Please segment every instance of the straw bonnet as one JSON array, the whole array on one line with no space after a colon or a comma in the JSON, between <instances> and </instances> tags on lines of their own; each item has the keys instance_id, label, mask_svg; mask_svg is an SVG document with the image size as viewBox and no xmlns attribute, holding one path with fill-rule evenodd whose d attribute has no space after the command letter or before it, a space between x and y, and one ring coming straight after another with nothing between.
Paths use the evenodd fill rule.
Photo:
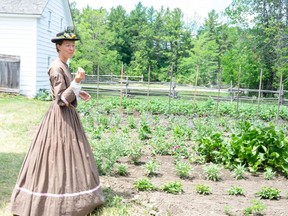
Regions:
<instances>
[{"instance_id":1,"label":"straw bonnet","mask_svg":"<svg viewBox=\"0 0 288 216\"><path fill-rule=\"evenodd\" d=\"M56 34L56 37L51 39L52 42L55 43L60 42L58 41L66 40L75 41L79 40L79 39L76 34L75 35L74 28L72 27L67 27L66 30L63 31Z\"/></svg>"}]
</instances>

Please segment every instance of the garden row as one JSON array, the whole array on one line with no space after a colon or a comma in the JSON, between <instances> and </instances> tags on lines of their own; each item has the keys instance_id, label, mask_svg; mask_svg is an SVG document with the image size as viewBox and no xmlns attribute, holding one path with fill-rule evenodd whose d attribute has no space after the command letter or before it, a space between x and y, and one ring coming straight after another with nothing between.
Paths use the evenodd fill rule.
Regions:
<instances>
[{"instance_id":1,"label":"garden row","mask_svg":"<svg viewBox=\"0 0 288 216\"><path fill-rule=\"evenodd\" d=\"M121 157L129 156L135 160L143 155L143 149L149 149L150 155L171 155L177 160L184 158L197 163L211 163L220 164L231 170L238 166L245 166L250 172L254 173L268 169L272 169L287 176L288 172L288 140L285 133L286 129L284 125L255 119L251 120L243 117L244 120L234 119L229 116L213 117L213 115L199 117L197 112L189 115L174 115L154 114L145 109L136 109L142 107L148 108L145 101L130 99L123 100L122 106L126 109L122 112L119 112L119 103L113 98L97 101L92 101L87 104L80 104L80 112L83 116L83 123L91 138L91 143L98 149L94 153L101 174L109 174L117 160ZM156 104L160 111L161 101ZM178 108L189 110L182 105ZM181 114L181 110L176 112ZM123 112L128 114L123 116ZM196 107L201 105L194 104Z\"/></svg>"}]
</instances>

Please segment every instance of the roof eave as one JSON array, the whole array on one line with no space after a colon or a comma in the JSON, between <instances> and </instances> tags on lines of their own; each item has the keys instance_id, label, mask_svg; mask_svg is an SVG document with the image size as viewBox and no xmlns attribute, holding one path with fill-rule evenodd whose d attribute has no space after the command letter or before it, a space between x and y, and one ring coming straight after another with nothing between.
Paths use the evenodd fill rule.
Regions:
<instances>
[{"instance_id":1,"label":"roof eave","mask_svg":"<svg viewBox=\"0 0 288 216\"><path fill-rule=\"evenodd\" d=\"M22 17L25 18L23 17L30 18L40 18L41 16L41 14L21 14L17 13L19 14L15 13L0 13L0 17L7 17L22 18Z\"/></svg>"}]
</instances>

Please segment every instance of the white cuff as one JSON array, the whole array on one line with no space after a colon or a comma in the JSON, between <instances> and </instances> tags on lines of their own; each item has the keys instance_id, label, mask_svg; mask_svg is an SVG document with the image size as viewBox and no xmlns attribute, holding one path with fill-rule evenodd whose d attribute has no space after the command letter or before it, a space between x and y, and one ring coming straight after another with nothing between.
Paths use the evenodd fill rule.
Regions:
<instances>
[{"instance_id":1,"label":"white cuff","mask_svg":"<svg viewBox=\"0 0 288 216\"><path fill-rule=\"evenodd\" d=\"M76 96L77 100L80 100L79 93L81 89L81 87L80 83L77 83L73 80L70 85L73 91Z\"/></svg>"}]
</instances>

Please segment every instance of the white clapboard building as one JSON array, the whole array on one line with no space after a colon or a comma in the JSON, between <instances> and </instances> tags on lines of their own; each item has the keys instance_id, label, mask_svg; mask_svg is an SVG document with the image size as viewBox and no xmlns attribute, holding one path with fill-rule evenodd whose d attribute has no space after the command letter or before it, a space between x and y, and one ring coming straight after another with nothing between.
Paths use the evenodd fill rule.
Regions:
<instances>
[{"instance_id":1,"label":"white clapboard building","mask_svg":"<svg viewBox=\"0 0 288 216\"><path fill-rule=\"evenodd\" d=\"M57 56L55 44L51 43L51 38L68 26L73 26L73 22L70 8L68 0L0 0L0 60L0 64L0 90L4 88L9 90L9 81L14 80L13 88L20 93L29 97L34 97L40 89L49 89L48 69L50 62L54 60ZM15 67L9 67L11 61L19 61L19 72L15 73ZM15 81L17 77L18 81ZM15 82L17 84L15 88Z\"/></svg>"}]
</instances>

